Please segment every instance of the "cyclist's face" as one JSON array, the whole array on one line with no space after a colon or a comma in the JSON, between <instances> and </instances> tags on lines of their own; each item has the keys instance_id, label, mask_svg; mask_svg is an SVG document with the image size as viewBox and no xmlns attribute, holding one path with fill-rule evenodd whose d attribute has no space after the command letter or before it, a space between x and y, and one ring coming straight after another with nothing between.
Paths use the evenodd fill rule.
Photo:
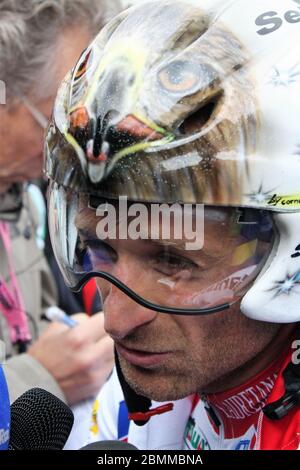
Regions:
<instances>
[{"instance_id":1,"label":"cyclist's face","mask_svg":"<svg viewBox=\"0 0 300 470\"><path fill-rule=\"evenodd\" d=\"M196 391L210 388L222 378L255 356L265 345L266 338L270 339L277 327L267 326L249 319L240 314L238 302L228 311L208 316L178 316L161 314L145 308L133 301L116 287L106 281L96 279L102 295L106 330L114 340L123 371L129 383L139 392L159 401L181 398ZM154 298L159 302L160 295L173 295L181 302L180 296L188 296L194 280L185 274L189 282L184 283L184 277L180 273L188 270L187 262L197 266L204 261L204 253L185 253L184 259L181 253L182 241L173 240L170 250L175 251L175 260L160 258L157 249L160 241L136 240L106 240L107 252L110 260L114 258L114 275L146 298ZM234 243L231 238L225 239L219 232L219 223L212 221L205 228L205 244L212 257L220 256L223 261L217 269L218 275L232 254ZM84 243L95 230L95 216L86 209L76 221ZM182 278L179 291L172 292L168 284L176 274ZM165 279L164 289L159 290L159 284L152 282L158 269ZM153 271L150 264L145 268L144 257L159 260ZM205 276L201 275L197 282L205 282ZM209 279L210 285L215 279Z\"/></svg>"}]
</instances>

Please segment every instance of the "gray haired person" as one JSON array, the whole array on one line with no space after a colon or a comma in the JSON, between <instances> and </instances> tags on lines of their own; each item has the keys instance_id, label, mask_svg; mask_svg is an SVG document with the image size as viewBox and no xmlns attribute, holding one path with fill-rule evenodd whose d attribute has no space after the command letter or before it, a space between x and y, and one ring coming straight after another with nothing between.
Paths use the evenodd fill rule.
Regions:
<instances>
[{"instance_id":1,"label":"gray haired person","mask_svg":"<svg viewBox=\"0 0 300 470\"><path fill-rule=\"evenodd\" d=\"M1 85L0 118L0 284L5 285L13 300L11 305L4 305L3 296L0 305L0 340L4 341L6 348L6 361L4 368L9 387L11 402L30 387L39 386L55 394L70 404L75 404L95 394L106 379L112 367L113 359L112 341L104 333L102 315L98 314L89 319L84 313L76 316L77 326L71 330L64 325L55 323L48 326L42 319L42 315L48 307L57 304L57 289L46 260L37 246L35 232L40 223L41 211L36 199L24 187L29 180L41 177L42 173L43 138L59 83L103 25L120 10L119 0L0 0L0 81ZM16 325L9 323L8 307L12 309L16 319ZM31 343L27 342L31 336Z\"/></svg>"}]
</instances>

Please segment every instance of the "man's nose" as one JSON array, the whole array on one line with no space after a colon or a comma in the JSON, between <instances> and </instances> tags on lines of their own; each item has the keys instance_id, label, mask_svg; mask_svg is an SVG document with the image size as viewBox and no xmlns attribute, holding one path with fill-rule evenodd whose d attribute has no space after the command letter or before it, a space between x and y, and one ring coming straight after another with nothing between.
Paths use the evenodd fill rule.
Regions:
<instances>
[{"instance_id":1,"label":"man's nose","mask_svg":"<svg viewBox=\"0 0 300 470\"><path fill-rule=\"evenodd\" d=\"M158 313L143 307L131 299L114 285L110 284L105 287L101 286L103 304L103 308L105 320L105 329L115 340L121 340L129 335L142 325L152 322L156 317ZM100 286L104 282L100 280ZM103 281L107 284L109 282Z\"/></svg>"}]
</instances>

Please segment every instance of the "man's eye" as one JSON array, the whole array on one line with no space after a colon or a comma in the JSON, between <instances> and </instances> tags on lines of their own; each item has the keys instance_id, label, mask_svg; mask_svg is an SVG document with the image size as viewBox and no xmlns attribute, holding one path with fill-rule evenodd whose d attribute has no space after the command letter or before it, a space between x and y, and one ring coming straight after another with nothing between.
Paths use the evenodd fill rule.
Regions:
<instances>
[{"instance_id":1,"label":"man's eye","mask_svg":"<svg viewBox=\"0 0 300 470\"><path fill-rule=\"evenodd\" d=\"M187 272L188 271L191 273L197 269L197 265L190 260L179 256L168 253L164 253L157 256L157 258L152 262L153 268L161 272L165 275L174 275L183 271Z\"/></svg>"},{"instance_id":2,"label":"man's eye","mask_svg":"<svg viewBox=\"0 0 300 470\"><path fill-rule=\"evenodd\" d=\"M86 240L82 242L82 247L89 256L90 261L94 268L101 266L101 264L115 263L118 257L116 252L111 246L105 243L100 240Z\"/></svg>"}]
</instances>

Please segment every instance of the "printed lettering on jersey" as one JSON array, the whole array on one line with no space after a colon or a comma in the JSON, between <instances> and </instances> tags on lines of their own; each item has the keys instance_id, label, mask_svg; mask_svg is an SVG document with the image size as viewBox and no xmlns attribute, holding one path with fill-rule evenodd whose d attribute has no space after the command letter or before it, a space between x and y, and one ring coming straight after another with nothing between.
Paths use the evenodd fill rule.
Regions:
<instances>
[{"instance_id":1,"label":"printed lettering on jersey","mask_svg":"<svg viewBox=\"0 0 300 470\"><path fill-rule=\"evenodd\" d=\"M237 394L221 400L220 402L217 400L213 400L213 406L227 418L230 419L244 419L259 412L265 404L274 386L277 375L273 373L273 375L252 386L251 386Z\"/></svg>"},{"instance_id":2,"label":"printed lettering on jersey","mask_svg":"<svg viewBox=\"0 0 300 470\"><path fill-rule=\"evenodd\" d=\"M192 450L196 450L200 451L205 450L210 450L210 446L208 442L208 441L203 433L197 425L195 419L192 417L190 417L187 424L185 432L184 441L184 443L186 447L186 449Z\"/></svg>"},{"instance_id":3,"label":"printed lettering on jersey","mask_svg":"<svg viewBox=\"0 0 300 470\"><path fill-rule=\"evenodd\" d=\"M250 445L250 441L248 440L241 440L236 447L235 450L249 450Z\"/></svg>"}]
</instances>

